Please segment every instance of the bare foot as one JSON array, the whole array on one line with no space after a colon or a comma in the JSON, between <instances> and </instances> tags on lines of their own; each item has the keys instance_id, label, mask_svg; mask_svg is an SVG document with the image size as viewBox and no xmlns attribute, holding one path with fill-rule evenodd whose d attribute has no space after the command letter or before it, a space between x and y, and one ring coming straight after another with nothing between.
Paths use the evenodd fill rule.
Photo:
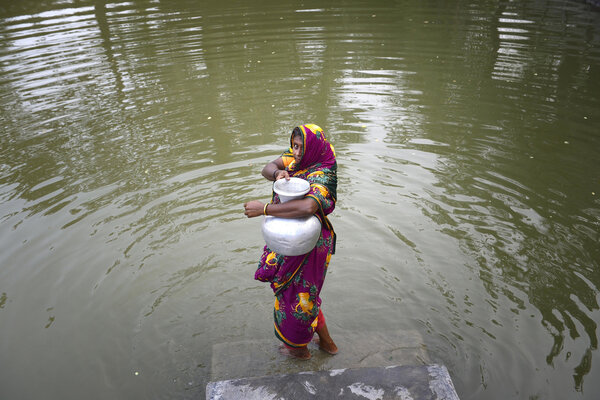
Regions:
<instances>
[{"instance_id":1,"label":"bare foot","mask_svg":"<svg viewBox=\"0 0 600 400\"><path fill-rule=\"evenodd\" d=\"M307 360L311 358L311 356L310 352L306 346L298 348L287 347L282 345L280 348L280 353L284 355L290 356L301 360Z\"/></svg>"},{"instance_id":2,"label":"bare foot","mask_svg":"<svg viewBox=\"0 0 600 400\"><path fill-rule=\"evenodd\" d=\"M338 349L333 340L325 341L318 338L315 338L313 341L318 345L321 350L326 352L331 355L334 355L338 353Z\"/></svg>"},{"instance_id":3,"label":"bare foot","mask_svg":"<svg viewBox=\"0 0 600 400\"><path fill-rule=\"evenodd\" d=\"M328 331L327 325L324 317L320 313L320 322L317 327L315 331L318 335L318 339L315 339L315 342L318 343L320 349L332 355L338 354L338 349L330 335Z\"/></svg>"}]
</instances>

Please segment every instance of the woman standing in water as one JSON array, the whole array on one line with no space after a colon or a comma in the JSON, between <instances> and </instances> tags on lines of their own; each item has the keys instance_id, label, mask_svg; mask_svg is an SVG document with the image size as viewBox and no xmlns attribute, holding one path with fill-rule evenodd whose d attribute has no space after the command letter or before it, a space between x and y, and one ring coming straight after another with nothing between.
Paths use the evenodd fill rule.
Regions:
<instances>
[{"instance_id":1,"label":"woman standing in water","mask_svg":"<svg viewBox=\"0 0 600 400\"><path fill-rule=\"evenodd\" d=\"M272 251L265 245L254 279L270 283L275 295L274 314L274 328L276 337L282 341L289 354L300 359L309 359L311 355L307 347L316 331L320 349L332 355L337 353L338 349L329 334L321 308L321 300L319 296L326 274L331 255L335 252L335 233L327 216L335 209L337 181L337 165L333 146L326 140L323 130L313 123L294 128L290 140L290 149L277 159L266 164L261 173L267 179L273 181L295 177L307 180L310 184L310 191L301 199L280 203L278 195L273 193L272 202L266 204L255 200L244 204L245 216L252 217L267 215L288 218L306 217L314 214L321 221L321 234L315 247L308 254L297 256L285 256Z\"/></svg>"}]
</instances>

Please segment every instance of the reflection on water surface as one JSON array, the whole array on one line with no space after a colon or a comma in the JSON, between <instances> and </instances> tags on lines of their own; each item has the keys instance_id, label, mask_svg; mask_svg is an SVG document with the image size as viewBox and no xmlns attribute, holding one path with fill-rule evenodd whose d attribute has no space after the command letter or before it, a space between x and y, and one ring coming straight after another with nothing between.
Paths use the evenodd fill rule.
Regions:
<instances>
[{"instance_id":1,"label":"reflection on water surface","mask_svg":"<svg viewBox=\"0 0 600 400\"><path fill-rule=\"evenodd\" d=\"M351 1L338 4L202 4L186 0L121 2L81 1L18 2L0 6L0 200L0 349L5 367L0 374L0 393L5 397L75 398L96 393L99 398L202 397L211 373L212 345L270 338L271 295L266 287L252 279L260 249L259 221L244 219L241 205L246 199L270 197L270 186L259 176L262 165L280 155L295 124L314 122L323 127L336 147L339 165L339 203L331 219L340 238L322 296L332 332L419 331L433 361L447 364L461 399L597 397L599 294L600 172L596 166L600 139L600 14L582 1L456 2L441 5Z\"/></svg>"}]
</instances>

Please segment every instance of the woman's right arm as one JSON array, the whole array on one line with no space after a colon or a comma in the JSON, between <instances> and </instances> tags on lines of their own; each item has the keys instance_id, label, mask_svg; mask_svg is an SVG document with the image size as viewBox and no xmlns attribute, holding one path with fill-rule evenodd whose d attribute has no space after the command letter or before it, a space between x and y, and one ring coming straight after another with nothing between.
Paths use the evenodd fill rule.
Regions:
<instances>
[{"instance_id":1,"label":"woman's right arm","mask_svg":"<svg viewBox=\"0 0 600 400\"><path fill-rule=\"evenodd\" d=\"M277 158L277 159L270 162L266 164L262 171L262 175L267 179L271 181L275 181L275 180L284 178L289 180L289 175L285 168L282 157Z\"/></svg>"}]
</instances>

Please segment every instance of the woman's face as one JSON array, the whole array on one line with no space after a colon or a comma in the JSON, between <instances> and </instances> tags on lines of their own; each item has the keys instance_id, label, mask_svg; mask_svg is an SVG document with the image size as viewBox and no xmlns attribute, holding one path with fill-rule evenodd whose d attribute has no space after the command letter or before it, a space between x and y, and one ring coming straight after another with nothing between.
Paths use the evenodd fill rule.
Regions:
<instances>
[{"instance_id":1,"label":"woman's face","mask_svg":"<svg viewBox=\"0 0 600 400\"><path fill-rule=\"evenodd\" d=\"M302 136L294 136L292 142L292 146L293 154L295 161L297 164L301 161L303 153L303 140Z\"/></svg>"}]
</instances>

